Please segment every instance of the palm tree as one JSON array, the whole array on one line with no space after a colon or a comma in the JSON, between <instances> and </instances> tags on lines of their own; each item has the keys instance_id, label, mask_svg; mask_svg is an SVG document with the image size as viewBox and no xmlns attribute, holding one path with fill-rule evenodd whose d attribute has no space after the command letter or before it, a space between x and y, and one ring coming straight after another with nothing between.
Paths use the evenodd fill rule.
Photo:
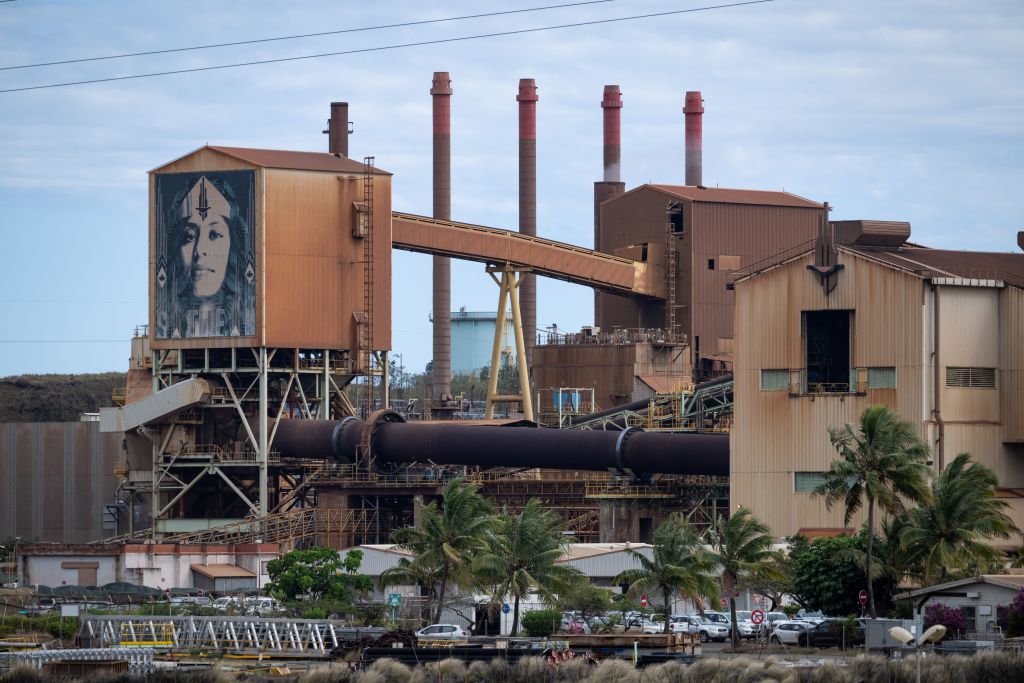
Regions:
<instances>
[{"instance_id":1,"label":"palm tree","mask_svg":"<svg viewBox=\"0 0 1024 683\"><path fill-rule=\"evenodd\" d=\"M542 509L539 499L531 499L517 515L505 514L499 517L495 531L491 536L488 550L479 556L474 564L474 571L493 586L493 599L495 603L511 595L513 602L513 620L511 634L516 635L519 625L520 601L535 592L548 601L554 600L557 594L566 591L584 578L577 569L556 563L568 552L569 540L562 535L563 525L556 513Z\"/></svg>"},{"instance_id":2,"label":"palm tree","mask_svg":"<svg viewBox=\"0 0 1024 683\"><path fill-rule=\"evenodd\" d=\"M434 500L425 505L420 504L420 526L403 528L394 532L393 537L398 546L412 552L414 557L404 566L400 565L381 574L381 585L394 585L404 579L419 577L421 583L427 577L433 577L429 582L436 586L437 602L432 619L436 622L441 616L450 582L468 584L468 570L475 557L485 551L495 523L491 505L479 495L477 487L457 477L447 485L443 493L440 509ZM433 599L432 591L428 596L428 601Z\"/></svg>"},{"instance_id":3,"label":"palm tree","mask_svg":"<svg viewBox=\"0 0 1024 683\"><path fill-rule=\"evenodd\" d=\"M903 421L885 405L867 407L861 415L858 430L849 424L829 429L829 438L838 455L824 475L824 482L814 490L813 496L823 496L828 510L841 501L844 506L844 524L849 524L853 516L867 503L866 583L871 617L877 618L871 578L873 551L875 506L894 516L903 509L902 497L914 502L928 501L929 495L927 479L930 472L926 461L928 449L908 422Z\"/></svg>"},{"instance_id":4,"label":"palm tree","mask_svg":"<svg viewBox=\"0 0 1024 683\"><path fill-rule=\"evenodd\" d=\"M718 599L718 582L716 574L716 561L713 555L704 548L698 535L686 518L676 512L660 524L653 534L653 547L651 559L631 548L625 549L641 566L624 571L614 579L614 583L628 583L630 595L644 593L661 594L665 619L664 632L669 634L673 591L696 602L703 598L713 601Z\"/></svg>"},{"instance_id":5,"label":"palm tree","mask_svg":"<svg viewBox=\"0 0 1024 683\"><path fill-rule=\"evenodd\" d=\"M1008 539L1012 533L1021 533L1005 510L1009 510L1009 504L996 498L997 477L991 469L982 464L973 462L969 454L961 453L933 480L931 502L911 511L909 525L901 532L900 545L904 551L914 550L919 555L922 568L922 578L926 585L945 579L950 570L968 570L1003 560L1003 554L989 545L992 539Z\"/></svg>"},{"instance_id":6,"label":"palm tree","mask_svg":"<svg viewBox=\"0 0 1024 683\"><path fill-rule=\"evenodd\" d=\"M738 635L735 602L735 593L741 577L756 574L767 576L774 573L779 553L772 550L773 539L769 527L757 519L749 509L741 507L726 520L720 517L708 534L708 540L714 551L714 558L720 568L720 583L723 592L729 596L731 632L733 647L738 643Z\"/></svg>"}]
</instances>

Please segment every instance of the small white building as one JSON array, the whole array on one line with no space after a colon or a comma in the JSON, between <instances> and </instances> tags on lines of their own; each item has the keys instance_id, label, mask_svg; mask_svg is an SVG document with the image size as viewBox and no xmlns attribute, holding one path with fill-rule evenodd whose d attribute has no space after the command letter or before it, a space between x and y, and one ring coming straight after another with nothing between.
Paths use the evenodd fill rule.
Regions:
<instances>
[{"instance_id":1,"label":"small white building","mask_svg":"<svg viewBox=\"0 0 1024 683\"><path fill-rule=\"evenodd\" d=\"M267 563L281 555L280 544L207 544L185 545L161 543L115 543L84 545L54 544L33 544L18 546L18 574L23 585L69 586L101 586L109 583L120 582L160 589L181 588L195 588L193 566L212 566L233 567L255 579L255 589L260 589L268 582Z\"/></svg>"},{"instance_id":2,"label":"small white building","mask_svg":"<svg viewBox=\"0 0 1024 683\"><path fill-rule=\"evenodd\" d=\"M961 609L966 619L968 634L974 634L980 639L989 639L998 632L996 621L998 606L1008 606L1024 585L1024 574L1010 574L1006 575L981 575L976 577L943 583L895 595L894 600L913 600L915 619L921 621L928 606L937 603Z\"/></svg>"}]
</instances>

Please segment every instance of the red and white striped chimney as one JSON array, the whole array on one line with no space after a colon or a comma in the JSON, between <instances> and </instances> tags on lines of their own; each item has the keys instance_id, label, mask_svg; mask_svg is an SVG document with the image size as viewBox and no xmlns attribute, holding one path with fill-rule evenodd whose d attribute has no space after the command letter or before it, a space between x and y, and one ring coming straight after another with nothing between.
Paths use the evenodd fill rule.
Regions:
<instances>
[{"instance_id":1,"label":"red and white striped chimney","mask_svg":"<svg viewBox=\"0 0 1024 683\"><path fill-rule=\"evenodd\" d=\"M537 174L536 169L536 147L537 141L536 110L538 97L535 79L520 79L517 98L519 105L519 231L523 234L535 236L537 223L536 194ZM536 275L523 273L519 287L519 294L524 338L526 349L527 366L532 368L533 351L536 341ZM523 392L529 391L529 387L524 387Z\"/></svg>"},{"instance_id":2,"label":"red and white striped chimney","mask_svg":"<svg viewBox=\"0 0 1024 683\"><path fill-rule=\"evenodd\" d=\"M603 178L604 182L620 182L621 155L620 125L620 111L622 107L621 93L618 85L605 85L601 106L603 110L603 134L604 140L603 149L604 173Z\"/></svg>"},{"instance_id":3,"label":"red and white striped chimney","mask_svg":"<svg viewBox=\"0 0 1024 683\"><path fill-rule=\"evenodd\" d=\"M702 116L704 111L703 102L700 91L686 91L684 111L685 119L685 185L694 186L702 185Z\"/></svg>"},{"instance_id":4,"label":"red and white striped chimney","mask_svg":"<svg viewBox=\"0 0 1024 683\"><path fill-rule=\"evenodd\" d=\"M451 82L448 72L434 72L431 91L433 108L433 217L447 221L451 219L450 103L452 93ZM451 288L450 261L448 257L433 256L433 344L432 393L435 401L451 394L451 349L450 334Z\"/></svg>"},{"instance_id":5,"label":"red and white striped chimney","mask_svg":"<svg viewBox=\"0 0 1024 683\"><path fill-rule=\"evenodd\" d=\"M603 180L594 183L594 249L599 251L603 250L600 211L600 203L624 193L624 184L621 180L621 117L622 99L619 85L605 85L601 104L603 115ZM610 295L594 290L594 317L595 325L600 326L604 325L603 314L603 303L607 301Z\"/></svg>"}]
</instances>

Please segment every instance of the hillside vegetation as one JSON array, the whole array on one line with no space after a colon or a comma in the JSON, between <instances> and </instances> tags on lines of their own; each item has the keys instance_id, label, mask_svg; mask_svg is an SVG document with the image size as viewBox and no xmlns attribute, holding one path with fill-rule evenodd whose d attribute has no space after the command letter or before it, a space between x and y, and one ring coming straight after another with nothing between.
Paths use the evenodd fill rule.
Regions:
<instances>
[{"instance_id":1,"label":"hillside vegetation","mask_svg":"<svg viewBox=\"0 0 1024 683\"><path fill-rule=\"evenodd\" d=\"M99 408L112 405L111 395L114 387L125 387L126 373L111 372L96 374L61 375L56 374L40 375L23 375L0 378L0 422L58 422L79 420L80 414L86 412L97 412Z\"/></svg>"}]
</instances>

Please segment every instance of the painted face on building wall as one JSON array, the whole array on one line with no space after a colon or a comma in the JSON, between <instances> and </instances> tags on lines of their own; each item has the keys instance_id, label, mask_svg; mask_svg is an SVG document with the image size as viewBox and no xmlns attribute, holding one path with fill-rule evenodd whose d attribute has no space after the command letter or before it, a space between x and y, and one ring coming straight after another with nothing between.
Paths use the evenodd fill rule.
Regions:
<instances>
[{"instance_id":1,"label":"painted face on building wall","mask_svg":"<svg viewBox=\"0 0 1024 683\"><path fill-rule=\"evenodd\" d=\"M223 285L228 266L231 244L231 233L229 227L230 203L205 177L201 177L181 203L181 213L184 224L184 231L181 253L183 272L190 282L192 297L205 298L215 295Z\"/></svg>"}]
</instances>

